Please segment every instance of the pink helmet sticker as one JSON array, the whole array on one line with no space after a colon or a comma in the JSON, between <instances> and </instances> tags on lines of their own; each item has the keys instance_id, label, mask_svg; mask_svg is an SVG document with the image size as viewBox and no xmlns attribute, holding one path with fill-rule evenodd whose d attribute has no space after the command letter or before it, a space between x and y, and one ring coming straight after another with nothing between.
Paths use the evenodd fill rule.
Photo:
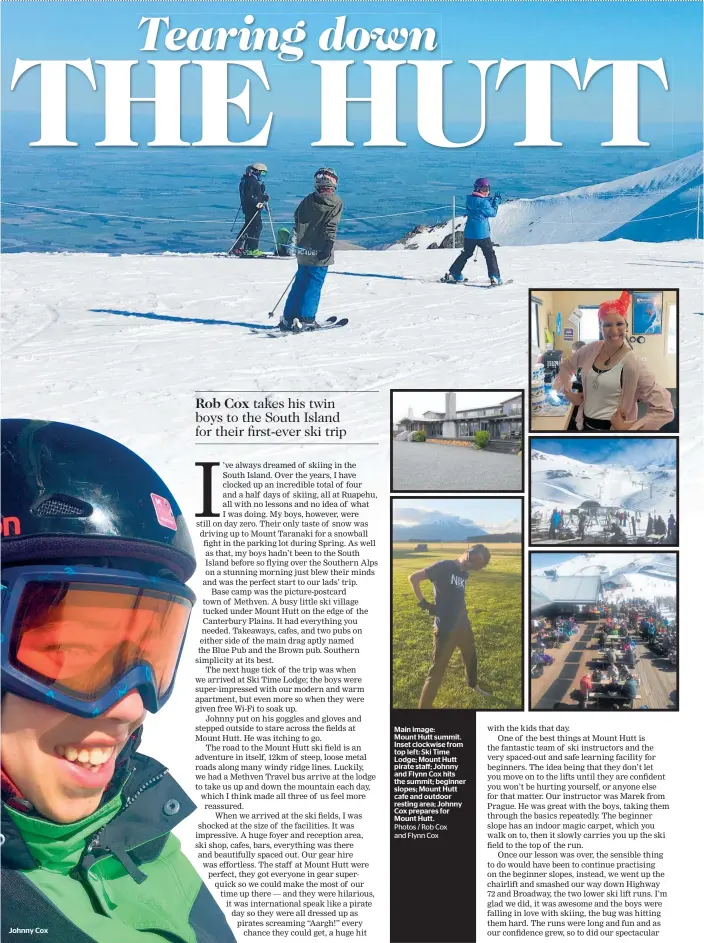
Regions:
<instances>
[{"instance_id":1,"label":"pink helmet sticker","mask_svg":"<svg viewBox=\"0 0 704 943\"><path fill-rule=\"evenodd\" d=\"M165 498L151 492L151 497L158 523L162 526L173 530L177 530L177 524L169 501Z\"/></svg>"}]
</instances>

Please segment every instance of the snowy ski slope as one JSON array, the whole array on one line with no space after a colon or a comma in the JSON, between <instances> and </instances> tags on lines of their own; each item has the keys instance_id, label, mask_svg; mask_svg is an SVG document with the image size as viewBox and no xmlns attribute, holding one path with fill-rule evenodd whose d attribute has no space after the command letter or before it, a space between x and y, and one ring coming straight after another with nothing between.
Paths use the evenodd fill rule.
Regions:
<instances>
[{"instance_id":1,"label":"snowy ski slope","mask_svg":"<svg viewBox=\"0 0 704 943\"><path fill-rule=\"evenodd\" d=\"M491 221L492 239L501 245L534 245L573 242L590 242L604 239L676 192L692 187L689 201L685 206L679 202L663 208L663 214L687 212L681 219L690 220L688 233L695 235L696 186L702 183L702 151L653 169L614 180L534 199L519 199L501 205L496 219ZM452 225L449 221L394 244L393 248L426 248L432 243L438 243L451 232ZM641 231L635 223L628 228L628 238L659 242L655 217L651 215ZM466 217L456 219L456 230L464 229ZM662 223L668 223L670 216L664 216Z\"/></svg>"},{"instance_id":2,"label":"snowy ski slope","mask_svg":"<svg viewBox=\"0 0 704 943\"><path fill-rule=\"evenodd\" d=\"M606 552L597 554L582 554L567 560L563 563L547 567L543 570L532 570L533 575L544 574L546 570L555 570L558 576L587 576L600 575L604 581L611 577L621 576L627 580L629 585L618 591L620 595L650 599L654 599L658 596L676 596L676 554L637 552L613 553Z\"/></svg>"},{"instance_id":3,"label":"snowy ski slope","mask_svg":"<svg viewBox=\"0 0 704 943\"><path fill-rule=\"evenodd\" d=\"M363 390L386 392L391 388L525 388L528 369L527 292L536 285L679 285L681 310L680 408L698 411L701 385L702 285L701 242L685 241L657 245L621 241L562 246L502 248L499 253L502 269L515 283L493 290L435 283L454 255L452 249L432 252L340 251L325 283L320 314L350 317L349 327L316 335L281 336L266 316L294 273L294 260L237 260L203 255L111 256L96 254L16 254L3 259L3 415L38 415L85 424L117 437L160 466L178 465L184 439L193 440L194 390L320 391ZM388 442L386 408L369 406L355 412L348 432ZM468 263L467 275L485 282L483 263ZM682 441L683 451L695 446L694 436Z\"/></svg>"},{"instance_id":4,"label":"snowy ski slope","mask_svg":"<svg viewBox=\"0 0 704 943\"><path fill-rule=\"evenodd\" d=\"M602 507L616 507L628 510L659 514L665 519L676 509L676 474L675 469L655 466L641 469L626 465L583 462L566 456L533 450L531 462L531 502L533 507L550 508L577 508L585 500L597 500Z\"/></svg>"}]
</instances>

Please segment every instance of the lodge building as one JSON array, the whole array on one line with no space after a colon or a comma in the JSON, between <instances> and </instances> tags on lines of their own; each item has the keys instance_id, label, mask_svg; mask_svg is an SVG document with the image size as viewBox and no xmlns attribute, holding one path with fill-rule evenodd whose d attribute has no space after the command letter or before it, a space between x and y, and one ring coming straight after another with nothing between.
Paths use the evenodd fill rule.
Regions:
<instances>
[{"instance_id":1,"label":"lodge building","mask_svg":"<svg viewBox=\"0 0 704 943\"><path fill-rule=\"evenodd\" d=\"M508 440L521 438L523 434L523 395L519 393L493 406L456 410L456 393L448 391L445 395L445 413L426 411L419 419L410 415L398 421L394 427L394 433L422 431L430 438L471 439L478 431L488 431L492 440Z\"/></svg>"}]
</instances>

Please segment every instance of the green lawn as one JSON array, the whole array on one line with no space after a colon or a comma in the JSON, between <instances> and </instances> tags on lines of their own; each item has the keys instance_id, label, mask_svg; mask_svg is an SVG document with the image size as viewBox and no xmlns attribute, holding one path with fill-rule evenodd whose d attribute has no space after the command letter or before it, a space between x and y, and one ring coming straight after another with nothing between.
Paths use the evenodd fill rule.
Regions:
<instances>
[{"instance_id":1,"label":"green lawn","mask_svg":"<svg viewBox=\"0 0 704 943\"><path fill-rule=\"evenodd\" d=\"M459 651L454 652L434 704L434 708L493 709L521 708L522 702L521 666L522 661L521 578L521 550L518 544L488 544L492 555L488 568L470 574L466 595L467 607L477 647L479 685L493 692L490 698L475 696L468 688ZM414 543L393 543L393 707L398 708L416 708L429 665L432 650L433 620L431 615L419 609L408 579L410 573L427 567L441 559L454 559L466 550L467 544L429 545L429 552L413 552ZM421 585L427 599L432 600L432 586L428 581Z\"/></svg>"}]
</instances>

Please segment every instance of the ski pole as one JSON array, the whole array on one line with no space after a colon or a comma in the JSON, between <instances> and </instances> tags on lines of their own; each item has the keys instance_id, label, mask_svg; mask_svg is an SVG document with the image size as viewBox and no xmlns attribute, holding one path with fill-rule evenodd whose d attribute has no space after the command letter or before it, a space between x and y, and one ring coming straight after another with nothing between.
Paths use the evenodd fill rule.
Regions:
<instances>
[{"instance_id":1,"label":"ski pole","mask_svg":"<svg viewBox=\"0 0 704 943\"><path fill-rule=\"evenodd\" d=\"M265 204L267 211L269 220L271 228L273 241L274 252L276 255L277 249L277 241L274 229L273 220L272 216L268 202Z\"/></svg>"},{"instance_id":2,"label":"ski pole","mask_svg":"<svg viewBox=\"0 0 704 943\"><path fill-rule=\"evenodd\" d=\"M240 215L241 209L241 207L238 209L232 225L230 231L232 233L236 225Z\"/></svg>"},{"instance_id":3,"label":"ski pole","mask_svg":"<svg viewBox=\"0 0 704 943\"><path fill-rule=\"evenodd\" d=\"M269 313L268 311L268 317L270 318L274 317L275 312L277 308L281 302L291 286L295 278L297 273L294 274L279 298L273 308Z\"/></svg>"},{"instance_id":4,"label":"ski pole","mask_svg":"<svg viewBox=\"0 0 704 943\"><path fill-rule=\"evenodd\" d=\"M238 236L234 243L228 251L228 256L232 253L235 247L242 240L246 233L249 227L255 219L257 215L261 213L261 209L257 209L256 213L255 213L247 224L238 235Z\"/></svg>"}]
</instances>

